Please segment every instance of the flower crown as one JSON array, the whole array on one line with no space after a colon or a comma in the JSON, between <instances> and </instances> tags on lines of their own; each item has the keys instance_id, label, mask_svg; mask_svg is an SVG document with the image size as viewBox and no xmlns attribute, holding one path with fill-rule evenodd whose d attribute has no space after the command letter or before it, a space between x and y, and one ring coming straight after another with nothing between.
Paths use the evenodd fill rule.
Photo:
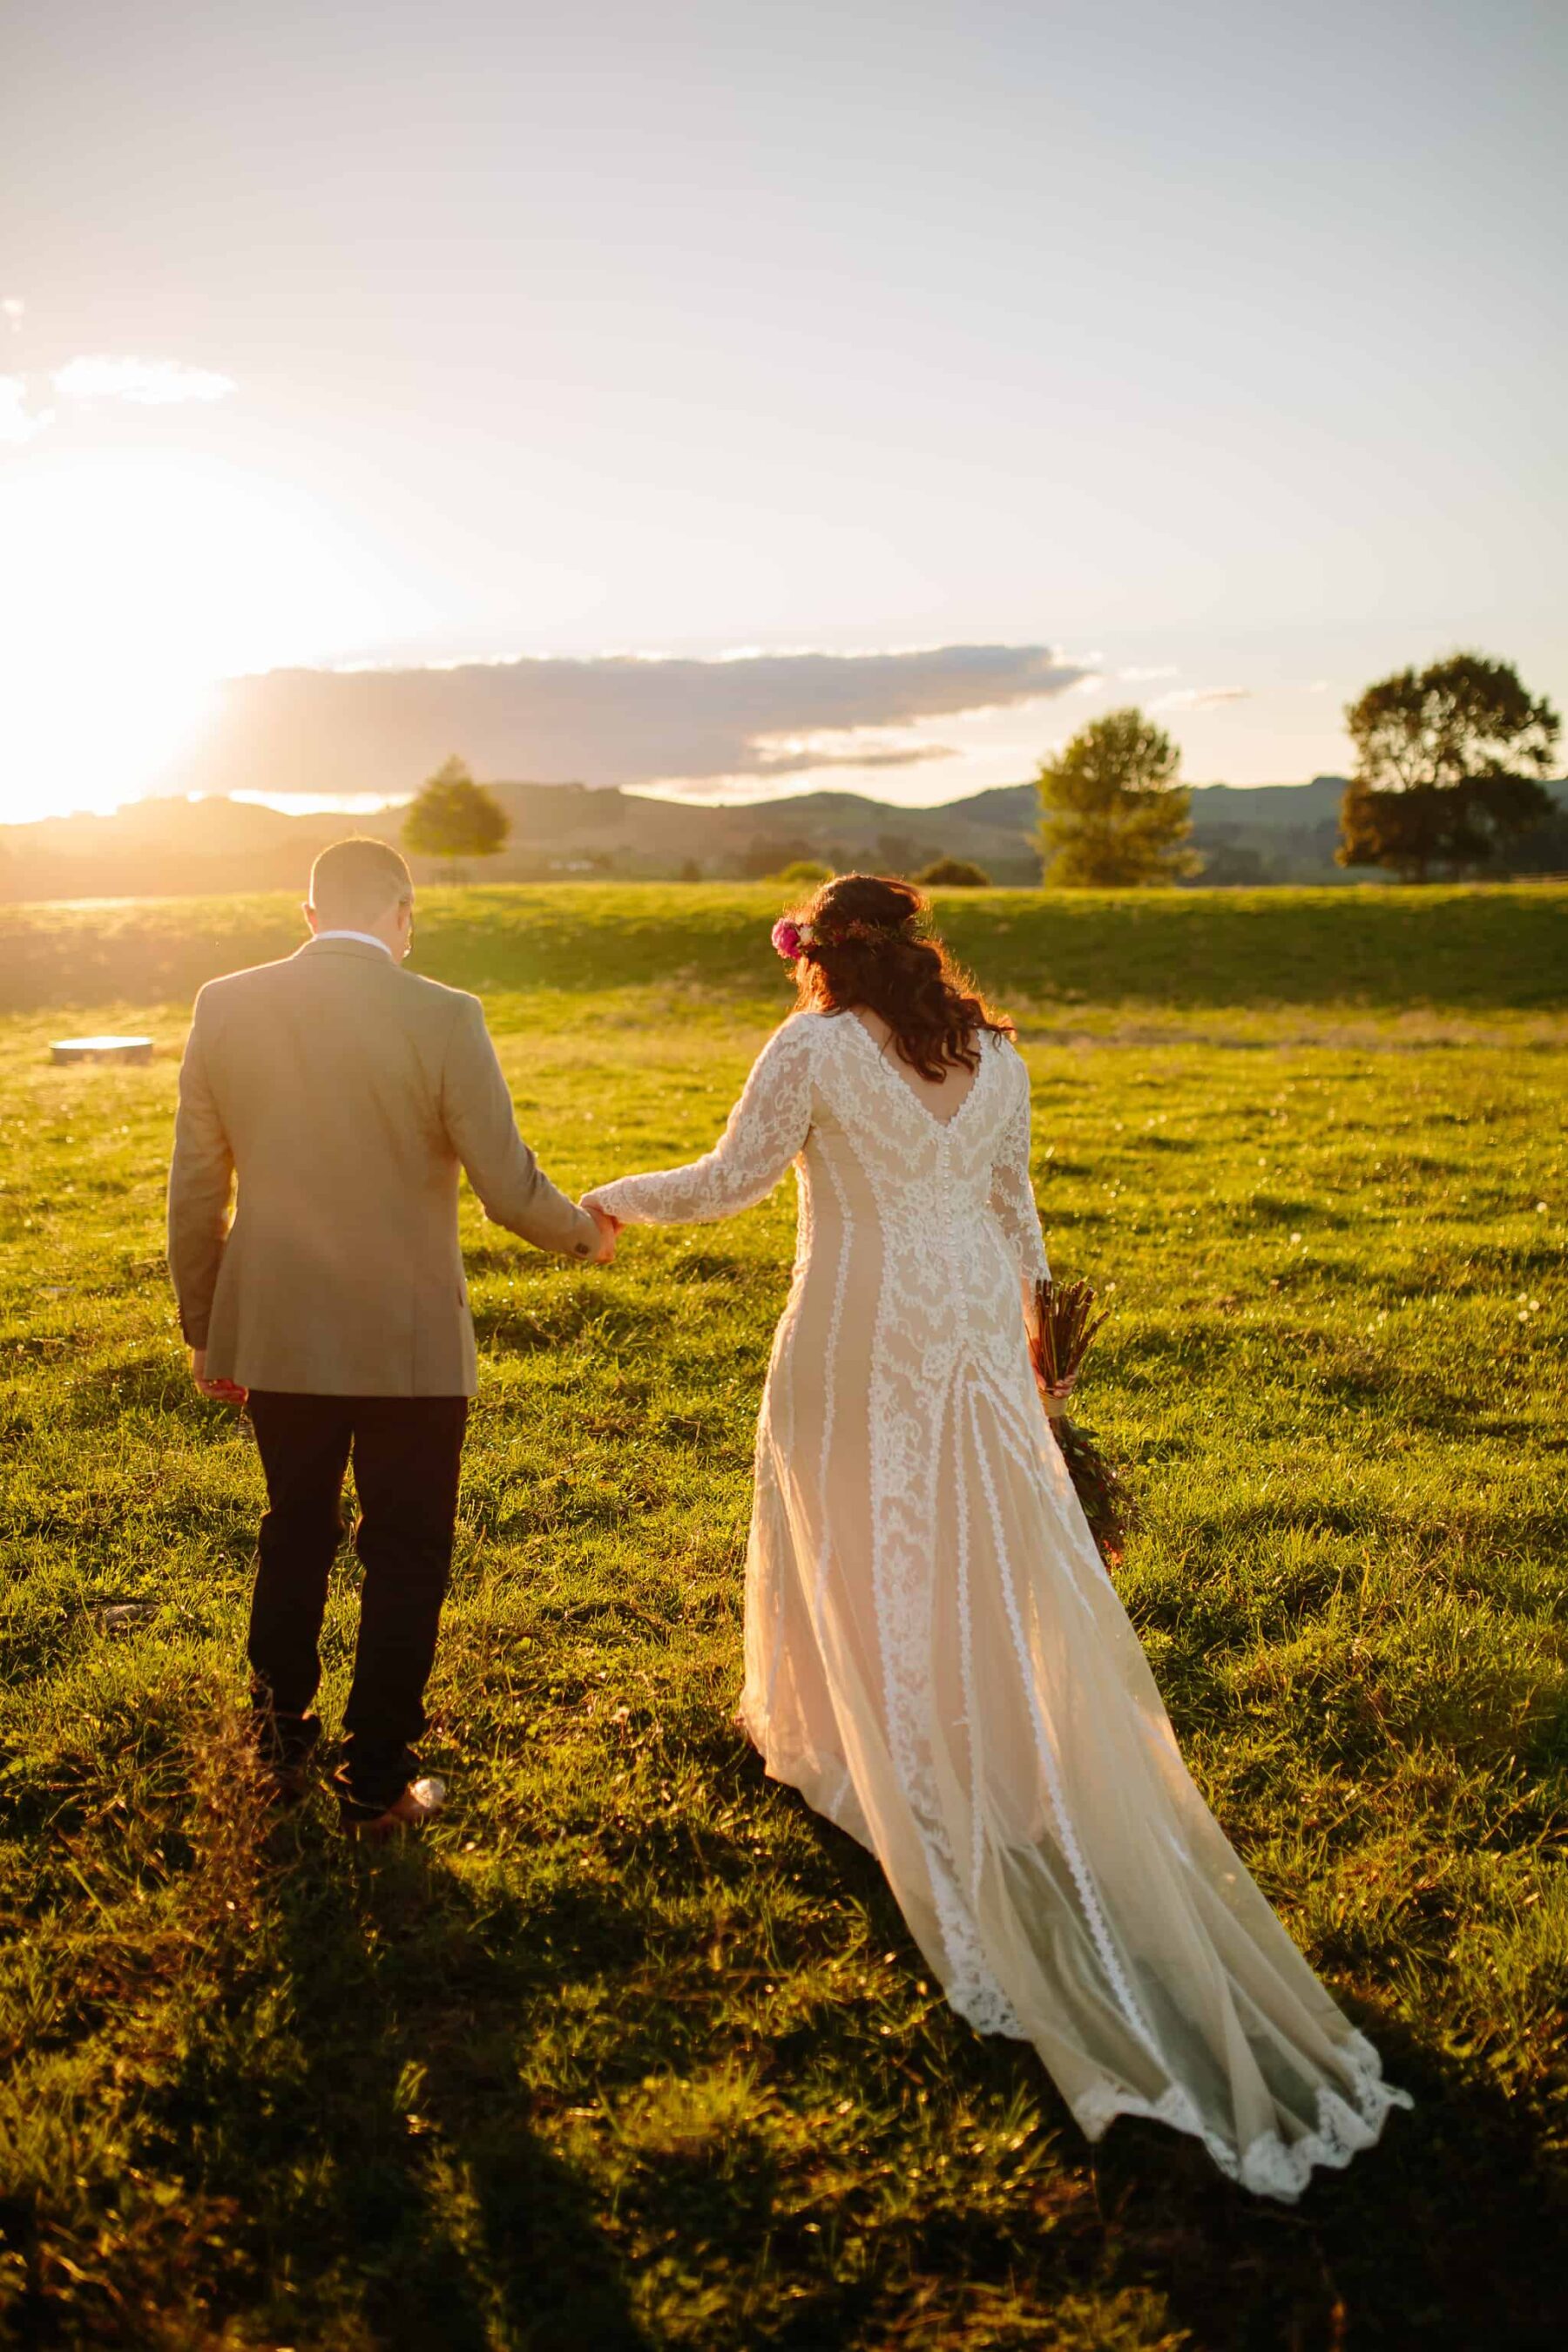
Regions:
<instances>
[{"instance_id":1,"label":"flower crown","mask_svg":"<svg viewBox=\"0 0 1568 2352\"><path fill-rule=\"evenodd\" d=\"M792 961L818 949L837 947L851 941L895 941L906 937L902 924L880 924L862 919L820 924L784 916L772 929L772 944L782 959Z\"/></svg>"}]
</instances>

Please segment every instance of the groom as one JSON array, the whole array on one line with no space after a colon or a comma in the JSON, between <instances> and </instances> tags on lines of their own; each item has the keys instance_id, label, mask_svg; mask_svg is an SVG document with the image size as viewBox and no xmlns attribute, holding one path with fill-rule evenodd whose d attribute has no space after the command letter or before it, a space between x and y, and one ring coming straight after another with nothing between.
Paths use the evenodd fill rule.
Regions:
<instances>
[{"instance_id":1,"label":"groom","mask_svg":"<svg viewBox=\"0 0 1568 2352\"><path fill-rule=\"evenodd\" d=\"M360 1509L353 1538L364 1575L339 1793L345 1829L382 1837L428 1820L445 1801L439 1780L415 1778L423 1706L450 1562L463 1436L477 1363L457 1227L459 1165L491 1219L539 1247L605 1265L615 1254L613 1224L575 1206L547 1180L521 1139L479 1000L400 970L413 939L413 882L402 857L379 841L349 838L317 857L305 911L313 937L290 958L212 982L200 992L183 1066L169 1192L169 1261L196 1385L205 1396L248 1405L267 1486L247 1646L259 1748L283 1795L301 1794L319 1726L311 1713L330 1569L342 1534L340 1498L351 1454Z\"/></svg>"}]
</instances>

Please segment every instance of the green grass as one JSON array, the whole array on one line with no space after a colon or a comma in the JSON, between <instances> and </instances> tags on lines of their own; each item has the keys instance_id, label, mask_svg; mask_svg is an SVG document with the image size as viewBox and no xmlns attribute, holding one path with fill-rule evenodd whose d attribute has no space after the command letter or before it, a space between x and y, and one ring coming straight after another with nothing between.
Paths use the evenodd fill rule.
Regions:
<instances>
[{"instance_id":1,"label":"green grass","mask_svg":"<svg viewBox=\"0 0 1568 2352\"><path fill-rule=\"evenodd\" d=\"M1563 1611L1567 1049L1526 923L1560 924L1562 901L1525 892L1422 899L1428 948L1469 923L1468 977L1346 1003L1304 985L1289 1013L1241 1001L1226 897L1087 907L1078 939L1152 938L1140 982L1062 1014L1038 959L1058 903L995 897L964 912L963 942L1001 999L1029 1006L1039 1189L1058 1270L1116 1285L1084 1406L1131 1469L1145 1511L1120 1581L1202 1786L1297 1937L1419 2105L1293 2211L1247 2200L1175 2137L1122 2122L1091 2152L1027 2052L975 2038L946 2012L868 1859L765 1780L733 1724L752 1422L793 1244L789 1192L721 1227L630 1234L607 1275L542 1260L464 1210L483 1370L427 1759L452 1780L454 1807L419 1850L372 1860L338 1840L325 1802L281 1823L256 1816L236 1750L236 1706L258 1479L247 1433L189 1390L161 1266L162 1181L184 995L193 978L288 939L270 908L205 908L82 915L29 911L33 1004L0 1024L0 1434L5 1450L0 1717L0 2333L26 2344L226 2347L659 2347L1178 2352L1545 2344L1559 2334L1568 2126L1568 1639ZM749 933L766 898L708 889L655 892L480 893L442 902L421 940L443 972L497 982L497 1027L527 1130L568 1184L706 1147L767 1024L776 982ZM149 1069L52 1069L49 973L79 953L110 981L69 1025L133 1017L161 1046ZM342 1705L355 1599L345 1565L329 1621L327 1706ZM1390 892L1334 895L1375 928L1402 902ZM1278 894L1309 945L1324 902ZM1360 970L1394 950L1333 934Z\"/></svg>"},{"instance_id":2,"label":"green grass","mask_svg":"<svg viewBox=\"0 0 1568 2352\"><path fill-rule=\"evenodd\" d=\"M956 950L1020 1003L1241 1007L1254 1004L1557 1008L1568 1003L1568 887L1546 885L1129 892L980 891L937 894L942 921ZM766 937L781 897L774 886L583 884L426 890L418 900L419 962L439 979L482 991L729 990L761 1002L780 998L784 982ZM300 935L297 903L282 893L247 898L0 906L0 1009L184 1001L214 972L289 950Z\"/></svg>"}]
</instances>

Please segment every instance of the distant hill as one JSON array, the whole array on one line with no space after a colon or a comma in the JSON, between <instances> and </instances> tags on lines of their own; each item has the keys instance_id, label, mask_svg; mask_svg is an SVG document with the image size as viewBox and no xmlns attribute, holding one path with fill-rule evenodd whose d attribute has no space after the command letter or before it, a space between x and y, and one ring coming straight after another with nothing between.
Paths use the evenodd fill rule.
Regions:
<instances>
[{"instance_id":1,"label":"distant hill","mask_svg":"<svg viewBox=\"0 0 1568 2352\"><path fill-rule=\"evenodd\" d=\"M488 879L763 877L798 859L912 873L943 854L974 861L999 884L1027 885L1038 880L1039 858L1031 843L1038 814L1033 784L996 788L929 809L908 809L855 793L826 792L742 805L710 807L568 783L496 783L513 825L506 852L471 870ZM303 887L310 863L321 845L353 829L395 840L401 814L394 809L371 819L285 814L224 798L140 802L108 816L81 815L0 828L0 900L177 895ZM1217 783L1194 789L1194 842L1205 860L1201 884L1336 883L1350 879L1332 861L1343 779L1321 775L1304 784L1238 788ZM1568 814L1545 828L1521 870L1568 870ZM435 862L414 860L417 879L440 878Z\"/></svg>"}]
</instances>

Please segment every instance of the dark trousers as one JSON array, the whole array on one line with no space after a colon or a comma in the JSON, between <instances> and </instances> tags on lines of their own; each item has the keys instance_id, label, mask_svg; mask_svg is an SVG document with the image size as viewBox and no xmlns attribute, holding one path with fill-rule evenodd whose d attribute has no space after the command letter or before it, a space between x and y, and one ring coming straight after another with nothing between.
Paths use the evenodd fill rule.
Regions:
<instances>
[{"instance_id":1,"label":"dark trousers","mask_svg":"<svg viewBox=\"0 0 1568 2352\"><path fill-rule=\"evenodd\" d=\"M247 1402L267 1483L268 1507L260 1528L248 1645L253 1696L275 1753L307 1752L316 1730L308 1715L320 1681L319 1643L331 1564L342 1537L342 1491L352 1454L360 1513L353 1536L363 1577L354 1672L344 1719L348 1752L342 1791L353 1810L374 1814L395 1801L416 1767L411 1746L426 1727L423 1700L449 1571L468 1401L467 1397L343 1397L252 1390Z\"/></svg>"}]
</instances>

